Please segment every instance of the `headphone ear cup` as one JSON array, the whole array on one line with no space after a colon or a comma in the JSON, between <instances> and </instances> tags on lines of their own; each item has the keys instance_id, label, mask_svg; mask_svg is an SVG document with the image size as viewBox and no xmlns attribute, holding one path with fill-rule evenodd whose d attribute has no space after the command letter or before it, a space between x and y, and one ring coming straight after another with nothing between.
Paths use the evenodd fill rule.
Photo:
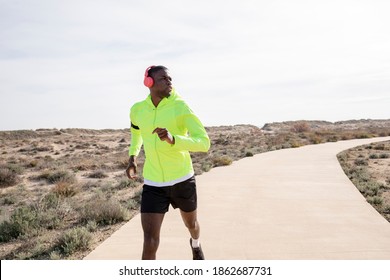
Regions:
<instances>
[{"instance_id":1,"label":"headphone ear cup","mask_svg":"<svg viewBox=\"0 0 390 280\"><path fill-rule=\"evenodd\" d=\"M145 76L144 81L144 85L149 88L153 86L154 82L153 78L151 77Z\"/></svg>"},{"instance_id":2,"label":"headphone ear cup","mask_svg":"<svg viewBox=\"0 0 390 280\"><path fill-rule=\"evenodd\" d=\"M144 85L149 88L151 88L153 86L154 82L153 78L149 76L149 70L155 67L156 66L151 66L147 68L145 72L144 79Z\"/></svg>"}]
</instances>

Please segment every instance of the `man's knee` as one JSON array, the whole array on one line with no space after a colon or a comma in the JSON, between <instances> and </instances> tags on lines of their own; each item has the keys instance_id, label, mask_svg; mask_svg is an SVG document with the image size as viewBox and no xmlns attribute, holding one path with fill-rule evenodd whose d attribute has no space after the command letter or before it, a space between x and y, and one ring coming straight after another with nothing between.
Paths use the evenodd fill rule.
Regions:
<instances>
[{"instance_id":1,"label":"man's knee","mask_svg":"<svg viewBox=\"0 0 390 280\"><path fill-rule=\"evenodd\" d=\"M159 245L159 241L160 241L158 237L156 237L149 235L144 235L144 245L148 250L152 250L153 251L157 250L157 249Z\"/></svg>"},{"instance_id":2,"label":"man's knee","mask_svg":"<svg viewBox=\"0 0 390 280\"><path fill-rule=\"evenodd\" d=\"M195 220L187 220L184 222L186 227L189 229L194 229L198 227L198 223L197 220L193 219Z\"/></svg>"}]
</instances>

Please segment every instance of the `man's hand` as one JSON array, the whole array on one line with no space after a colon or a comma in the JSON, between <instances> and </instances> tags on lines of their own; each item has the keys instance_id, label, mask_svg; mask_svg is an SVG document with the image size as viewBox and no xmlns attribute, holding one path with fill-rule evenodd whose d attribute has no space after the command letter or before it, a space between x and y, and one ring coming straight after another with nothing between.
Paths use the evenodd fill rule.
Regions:
<instances>
[{"instance_id":1,"label":"man's hand","mask_svg":"<svg viewBox=\"0 0 390 280\"><path fill-rule=\"evenodd\" d=\"M126 169L126 174L129 179L136 179L137 177L137 168L136 157L134 156L130 156L128 165Z\"/></svg>"},{"instance_id":2,"label":"man's hand","mask_svg":"<svg viewBox=\"0 0 390 280\"><path fill-rule=\"evenodd\" d=\"M175 140L173 136L171 135L167 129L163 128L157 128L159 127L155 128L152 134L155 133L157 134L161 141L165 141L170 144L175 144Z\"/></svg>"}]
</instances>

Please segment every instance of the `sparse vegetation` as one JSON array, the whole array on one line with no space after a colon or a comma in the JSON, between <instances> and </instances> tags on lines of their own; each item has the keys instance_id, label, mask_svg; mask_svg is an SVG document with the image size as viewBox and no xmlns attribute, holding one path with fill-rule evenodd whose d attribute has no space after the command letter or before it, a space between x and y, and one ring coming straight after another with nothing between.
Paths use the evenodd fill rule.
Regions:
<instances>
[{"instance_id":1,"label":"sparse vegetation","mask_svg":"<svg viewBox=\"0 0 390 280\"><path fill-rule=\"evenodd\" d=\"M356 147L352 149L343 152L338 155L338 159L346 174L370 204L384 217L390 222L390 181L388 175L390 172L390 161L387 156L380 156L389 154L385 153L378 154L374 151L380 151L382 152L390 150L390 142L388 141L371 145L371 144L360 147Z\"/></svg>"},{"instance_id":2,"label":"sparse vegetation","mask_svg":"<svg viewBox=\"0 0 390 280\"><path fill-rule=\"evenodd\" d=\"M135 181L128 180L124 174L128 159L127 154L129 139L129 129L118 130L56 129L41 129L34 131L0 131L0 210L0 259L80 259L138 212L143 180L142 175ZM359 121L332 123L317 121L301 121L267 124L262 129L251 125L224 126L207 128L212 144L209 153L192 153L195 172L197 176L218 166L226 166L239 159L260 153L279 149L300 147L304 145L376 136L390 136L390 121ZM389 145L381 143L358 152L364 156L352 158L349 154L341 155L352 167L348 174L366 183L358 188L377 206L381 208L386 215L390 215L390 205L388 197L382 195L390 189L390 176L385 176L383 180L374 185L369 168L375 161L381 164L388 160ZM142 150L139 159L138 173L142 174L144 155ZM355 159L361 160L361 165L352 164Z\"/></svg>"}]
</instances>

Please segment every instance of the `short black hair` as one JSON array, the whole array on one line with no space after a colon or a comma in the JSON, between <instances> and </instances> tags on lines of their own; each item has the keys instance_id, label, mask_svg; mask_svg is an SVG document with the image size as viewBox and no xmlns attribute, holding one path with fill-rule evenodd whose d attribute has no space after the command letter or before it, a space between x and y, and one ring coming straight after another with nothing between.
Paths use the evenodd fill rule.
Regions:
<instances>
[{"instance_id":1,"label":"short black hair","mask_svg":"<svg viewBox=\"0 0 390 280\"><path fill-rule=\"evenodd\" d=\"M161 70L168 70L168 68L164 66L160 65L159 66L155 66L148 70L148 76L153 78L155 73Z\"/></svg>"}]
</instances>

